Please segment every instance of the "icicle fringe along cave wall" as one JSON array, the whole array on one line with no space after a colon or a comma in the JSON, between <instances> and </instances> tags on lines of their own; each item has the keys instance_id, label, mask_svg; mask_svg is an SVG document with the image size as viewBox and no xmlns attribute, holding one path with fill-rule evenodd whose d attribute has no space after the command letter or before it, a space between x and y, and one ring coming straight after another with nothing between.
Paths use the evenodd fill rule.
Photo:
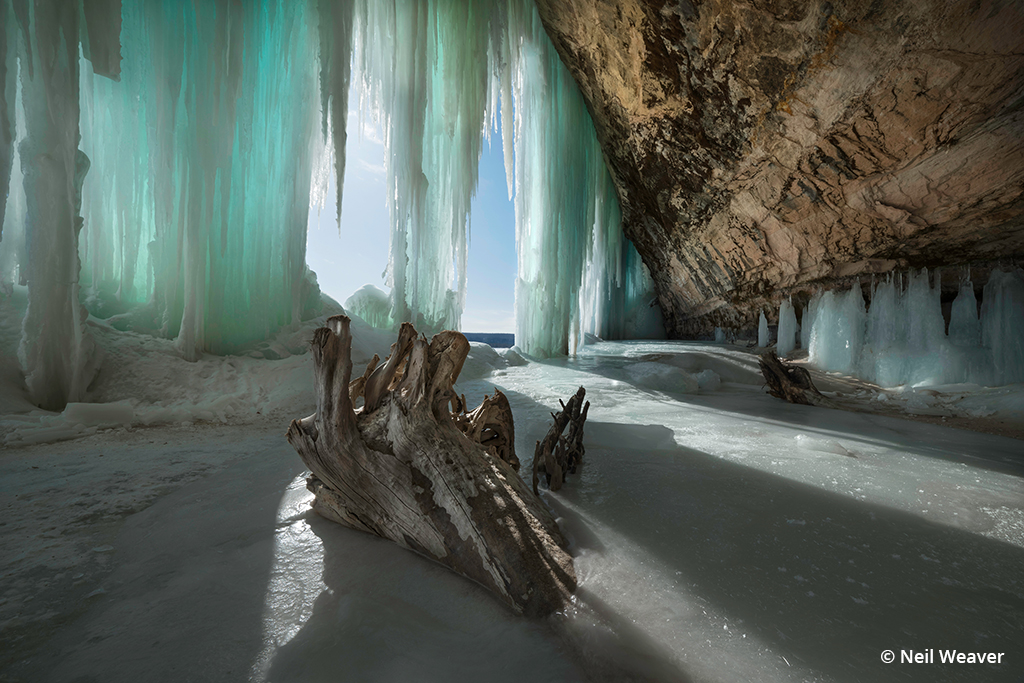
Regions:
<instances>
[{"instance_id":1,"label":"icicle fringe along cave wall","mask_svg":"<svg viewBox=\"0 0 1024 683\"><path fill-rule=\"evenodd\" d=\"M293 1L162 3L142 0L20 3L0 0L0 181L7 190L0 243L0 282L28 284L30 304L23 331L22 363L34 402L52 409L83 398L95 363L85 322L88 313L107 319L116 327L174 338L183 357L194 359L204 352L231 353L318 312L320 298L315 276L304 264L310 206L323 205L332 159L340 195L343 184L349 84L356 77L363 107L384 129L391 232L388 277L392 321L412 320L427 331L458 327L465 300L470 201L475 191L480 152L502 110L501 131L510 196L515 198L518 277L516 284L517 341L526 352L541 356L567 353L588 333L610 338L663 334L649 275L622 231L617 199L585 102L551 45L531 0L397 2L305 0Z\"/></svg>"},{"instance_id":2,"label":"icicle fringe along cave wall","mask_svg":"<svg viewBox=\"0 0 1024 683\"><path fill-rule=\"evenodd\" d=\"M963 383L992 386L1024 382L1024 270L1017 268L1003 269L993 268L982 291L980 307L970 275L964 272L957 294L944 317L940 294L940 271L921 270L890 274L870 283L867 302L860 283L845 291L833 290L813 293L803 310L799 336L801 348L807 349L810 363L823 370L856 376L884 387L949 385ZM787 299L781 305L778 319L777 350L780 355L790 354L797 345L797 322L793 303ZM762 312L764 337L759 337L759 346L767 346L767 322Z\"/></svg>"}]
</instances>

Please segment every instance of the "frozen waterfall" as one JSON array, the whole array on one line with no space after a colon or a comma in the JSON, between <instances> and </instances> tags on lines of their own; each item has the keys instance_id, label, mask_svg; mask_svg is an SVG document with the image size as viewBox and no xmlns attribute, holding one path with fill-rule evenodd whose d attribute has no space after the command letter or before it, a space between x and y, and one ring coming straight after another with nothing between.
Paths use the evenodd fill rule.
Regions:
<instances>
[{"instance_id":1,"label":"frozen waterfall","mask_svg":"<svg viewBox=\"0 0 1024 683\"><path fill-rule=\"evenodd\" d=\"M514 195L519 276L516 285L517 339L525 351L543 357L573 351L587 333L606 338L663 335L650 277L622 230L616 194L582 96L553 48L531 0L444 1L427 3L330 2L323 0L168 3L127 0L86 4L81 16L49 1L24 14L0 2L0 181L7 190L0 237L0 280L6 292L15 282L29 285L30 308L25 320L22 364L36 404L54 408L83 397L93 364L85 321L91 313L118 328L175 339L183 358L237 352L319 312L317 277L304 265L309 206L323 203L331 170L343 188L349 83L357 82L362 114L372 116L384 127L391 241L388 269L390 320L412 320L425 331L458 326L465 299L468 220L482 146L500 119L510 197Z\"/></svg>"},{"instance_id":2,"label":"frozen waterfall","mask_svg":"<svg viewBox=\"0 0 1024 683\"><path fill-rule=\"evenodd\" d=\"M355 4L355 66L361 86L361 104L384 128L391 239L388 285L392 288L392 320L412 320L422 330L458 327L465 301L469 207L475 189L482 146L500 116L509 197L515 199L518 275L516 286L516 340L526 352L544 357L574 350L587 332L603 337L664 336L659 314L649 310L653 285L635 249L623 236L616 194L583 98L552 45L530 0L381 4L366 0Z\"/></svg>"}]
</instances>

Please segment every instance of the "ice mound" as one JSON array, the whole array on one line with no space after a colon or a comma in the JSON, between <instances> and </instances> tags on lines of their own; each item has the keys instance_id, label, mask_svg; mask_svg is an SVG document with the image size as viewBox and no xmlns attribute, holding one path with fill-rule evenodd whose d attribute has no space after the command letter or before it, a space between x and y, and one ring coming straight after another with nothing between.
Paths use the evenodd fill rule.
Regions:
<instances>
[{"instance_id":1,"label":"ice mound","mask_svg":"<svg viewBox=\"0 0 1024 683\"><path fill-rule=\"evenodd\" d=\"M86 397L88 402L70 403L62 414L26 408L31 412L0 416L0 441L11 446L73 438L107 428L206 422L242 424L276 419L286 426L288 419L305 416L314 410L312 363L308 350L315 329L324 325L327 317L341 311L335 302L325 301L328 314L294 327L288 327L244 355L226 356L203 355L195 362L186 361L174 341L115 329L105 321L90 319L90 330L104 359ZM394 332L374 329L359 319L353 319L353 373L360 373L375 353L385 358L395 338Z\"/></svg>"},{"instance_id":2,"label":"ice mound","mask_svg":"<svg viewBox=\"0 0 1024 683\"><path fill-rule=\"evenodd\" d=\"M627 364L623 367L623 371L628 381L638 387L656 391L687 393L698 393L700 384L695 376L678 368L658 362L641 361Z\"/></svg>"},{"instance_id":3,"label":"ice mound","mask_svg":"<svg viewBox=\"0 0 1024 683\"><path fill-rule=\"evenodd\" d=\"M672 365L693 374L698 374L704 371L713 371L718 377L720 382L726 382L761 385L765 382L759 370L756 356L742 352L721 352L715 353L695 350L671 354L663 358L662 362Z\"/></svg>"},{"instance_id":4,"label":"ice mound","mask_svg":"<svg viewBox=\"0 0 1024 683\"><path fill-rule=\"evenodd\" d=\"M366 284L350 296L345 302L345 309L351 315L356 315L372 327L380 329L390 329L395 326L391 316L391 304L388 294L372 284Z\"/></svg>"},{"instance_id":5,"label":"ice mound","mask_svg":"<svg viewBox=\"0 0 1024 683\"><path fill-rule=\"evenodd\" d=\"M516 347L511 347L498 352L505 360L509 367L519 367L527 365L530 362L522 356L518 351Z\"/></svg>"},{"instance_id":6,"label":"ice mound","mask_svg":"<svg viewBox=\"0 0 1024 683\"><path fill-rule=\"evenodd\" d=\"M713 391L718 390L721 386L721 378L717 373L710 369L706 369L696 374L695 378L701 391Z\"/></svg>"},{"instance_id":7,"label":"ice mound","mask_svg":"<svg viewBox=\"0 0 1024 683\"><path fill-rule=\"evenodd\" d=\"M491 346L481 342L469 342L470 349L459 376L459 381L467 381L487 377L496 370L508 368L508 361Z\"/></svg>"}]
</instances>

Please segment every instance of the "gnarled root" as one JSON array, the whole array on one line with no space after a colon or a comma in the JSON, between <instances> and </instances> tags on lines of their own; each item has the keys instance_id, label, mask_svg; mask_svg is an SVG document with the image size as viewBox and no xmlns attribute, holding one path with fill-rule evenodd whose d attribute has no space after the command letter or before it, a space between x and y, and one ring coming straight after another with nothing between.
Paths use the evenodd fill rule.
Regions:
<instances>
[{"instance_id":1,"label":"gnarled root","mask_svg":"<svg viewBox=\"0 0 1024 683\"><path fill-rule=\"evenodd\" d=\"M821 406L830 406L831 402L819 392L812 382L809 372L804 368L781 361L774 351L766 351L759 356L760 369L768 385L770 395L792 403Z\"/></svg>"},{"instance_id":2,"label":"gnarled root","mask_svg":"<svg viewBox=\"0 0 1024 683\"><path fill-rule=\"evenodd\" d=\"M290 423L288 439L312 473L308 483L315 496L314 510L335 522L384 537L435 560L490 589L519 614L544 615L560 609L577 586L574 570L564 539L550 513L517 473L511 410L500 391L472 412L465 412L464 401L453 389L470 347L463 334L447 331L435 336L431 342L418 337L411 324L404 323L390 355L381 366L375 359L362 377L351 382L351 336L347 316L333 316L315 333L312 345L317 405L316 414ZM360 396L365 400L362 409L353 407Z\"/></svg>"},{"instance_id":3,"label":"gnarled root","mask_svg":"<svg viewBox=\"0 0 1024 683\"><path fill-rule=\"evenodd\" d=\"M575 473L578 466L582 461L584 450L582 442L584 425L590 405L589 400L584 406L585 389L581 386L567 404L559 401L563 409L557 414L552 413L554 423L543 440L537 442L533 465L533 492L538 493L539 474L545 474L549 489L555 491L560 489L567 473ZM567 424L569 427L567 435L561 436Z\"/></svg>"}]
</instances>

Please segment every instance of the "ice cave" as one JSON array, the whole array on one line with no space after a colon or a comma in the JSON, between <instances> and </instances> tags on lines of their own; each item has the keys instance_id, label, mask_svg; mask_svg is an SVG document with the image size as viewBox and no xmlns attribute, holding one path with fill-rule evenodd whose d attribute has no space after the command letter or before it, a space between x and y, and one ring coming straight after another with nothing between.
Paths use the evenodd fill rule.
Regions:
<instances>
[{"instance_id":1,"label":"ice cave","mask_svg":"<svg viewBox=\"0 0 1024 683\"><path fill-rule=\"evenodd\" d=\"M1016 0L717 0L0 0L0 682L620 681L747 682L1024 681L1024 4Z\"/></svg>"}]
</instances>

